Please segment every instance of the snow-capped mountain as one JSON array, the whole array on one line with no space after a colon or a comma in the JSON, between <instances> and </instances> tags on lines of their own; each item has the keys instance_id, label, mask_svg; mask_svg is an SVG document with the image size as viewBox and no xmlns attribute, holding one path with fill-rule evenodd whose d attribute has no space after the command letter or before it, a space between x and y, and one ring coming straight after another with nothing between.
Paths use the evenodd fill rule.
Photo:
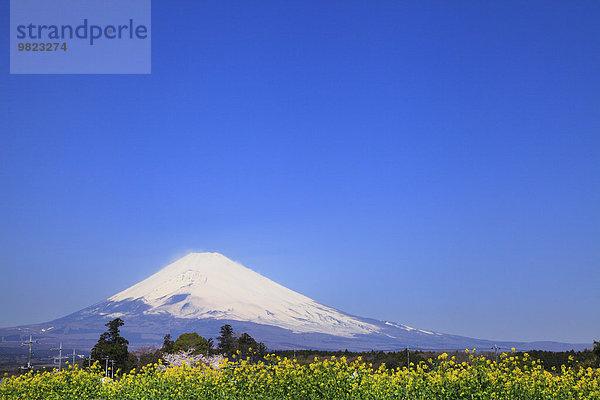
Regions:
<instances>
[{"instance_id":1,"label":"snow-capped mountain","mask_svg":"<svg viewBox=\"0 0 600 400\"><path fill-rule=\"evenodd\" d=\"M367 323L331 308L320 304L313 300L276 283L269 279L218 253L191 253L137 284L109 298L108 302L140 301L150 307L143 312L144 315L169 315L176 318L193 319L214 319L244 321L288 329L295 333L307 332L326 333L335 332L336 336L347 337L378 332L377 326ZM113 313L110 317L125 316L121 313Z\"/></svg>"},{"instance_id":2,"label":"snow-capped mountain","mask_svg":"<svg viewBox=\"0 0 600 400\"><path fill-rule=\"evenodd\" d=\"M183 332L196 332L205 337L217 337L221 325L231 324L236 332L247 332L272 349L302 348L332 350L400 350L407 347L426 349L461 349L470 348L489 349L495 345L507 348L557 350L583 349L587 346L550 342L525 343L513 342L495 342L423 330L388 321L380 321L354 316L321 304L301 294L287 288L218 253L191 253L131 287L103 301L67 316L47 323L0 329L4 341L17 343L27 335L31 335L50 345L61 342L83 348L91 348L105 328L106 321L119 317L125 321L122 331L132 346L159 345L167 332L176 337Z\"/></svg>"}]
</instances>

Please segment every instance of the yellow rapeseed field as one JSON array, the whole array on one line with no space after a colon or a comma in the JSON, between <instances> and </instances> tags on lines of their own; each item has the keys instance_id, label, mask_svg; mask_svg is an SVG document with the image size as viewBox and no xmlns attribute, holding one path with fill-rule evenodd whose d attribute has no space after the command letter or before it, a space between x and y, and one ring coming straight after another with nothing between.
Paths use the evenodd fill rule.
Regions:
<instances>
[{"instance_id":1,"label":"yellow rapeseed field","mask_svg":"<svg viewBox=\"0 0 600 400\"><path fill-rule=\"evenodd\" d=\"M265 362L251 363L247 360L223 363L219 369L201 365L166 368L155 364L122 376L118 379L102 381L103 370L97 365L88 370L71 368L58 372L29 373L22 376L7 378L0 384L0 399L116 399L120 400L183 399L304 399L308 400L319 399L496 399L517 400L600 399L600 369L586 368L576 366L564 367L559 371L546 371L526 354L522 358L504 353L498 363L480 356L470 355L469 361L459 363L444 353L436 359L399 369L373 368L359 359L350 363L344 358L316 359L308 365L301 365L295 360L270 356Z\"/></svg>"}]
</instances>

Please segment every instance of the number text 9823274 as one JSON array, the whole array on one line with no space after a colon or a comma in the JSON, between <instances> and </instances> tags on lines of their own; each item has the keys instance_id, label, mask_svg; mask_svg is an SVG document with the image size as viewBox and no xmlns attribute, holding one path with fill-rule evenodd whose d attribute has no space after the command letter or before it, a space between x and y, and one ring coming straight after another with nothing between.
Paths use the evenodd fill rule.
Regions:
<instances>
[{"instance_id":1,"label":"number text 9823274","mask_svg":"<svg viewBox=\"0 0 600 400\"><path fill-rule=\"evenodd\" d=\"M60 43L29 43L19 42L17 46L18 51L37 52L50 52L63 51L67 51L67 46L66 42Z\"/></svg>"}]
</instances>

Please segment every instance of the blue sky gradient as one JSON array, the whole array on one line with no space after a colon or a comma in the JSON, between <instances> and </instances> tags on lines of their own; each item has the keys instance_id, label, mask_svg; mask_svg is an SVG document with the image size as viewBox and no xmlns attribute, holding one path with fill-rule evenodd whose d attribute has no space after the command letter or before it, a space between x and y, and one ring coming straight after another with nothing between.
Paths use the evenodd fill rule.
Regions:
<instances>
[{"instance_id":1,"label":"blue sky gradient","mask_svg":"<svg viewBox=\"0 0 600 400\"><path fill-rule=\"evenodd\" d=\"M155 0L152 5L152 75L9 75L8 36L0 45L5 62L0 65L0 180L0 304L4 304L0 326L48 321L97 302L139 281L189 251L217 251L294 290L351 314L399 322L425 329L489 339L588 342L600 339L600 40L599 2L242 2ZM9 26L8 2L0 3L0 25Z\"/></svg>"}]
</instances>

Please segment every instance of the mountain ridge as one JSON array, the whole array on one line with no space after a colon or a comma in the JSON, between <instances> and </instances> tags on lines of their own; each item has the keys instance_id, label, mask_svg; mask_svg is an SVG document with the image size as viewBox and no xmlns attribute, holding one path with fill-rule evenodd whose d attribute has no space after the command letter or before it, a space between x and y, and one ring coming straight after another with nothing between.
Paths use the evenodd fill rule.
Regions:
<instances>
[{"instance_id":1,"label":"mountain ridge","mask_svg":"<svg viewBox=\"0 0 600 400\"><path fill-rule=\"evenodd\" d=\"M591 344L572 344L556 342L515 342L478 339L419 329L391 321L383 321L351 315L327 306L285 287L218 253L190 253L130 287L102 301L71 314L47 323L0 329L0 336L14 338L31 334L43 340L75 344L80 347L92 347L108 320L119 317L126 321L122 331L134 347L160 344L165 333L177 334L194 331L205 337L216 337L220 326L228 322L237 331L246 331L273 349L298 348L332 350L398 350L407 348L462 350L468 348L488 349L498 346L509 349L513 347L524 350L579 350L590 348Z\"/></svg>"}]
</instances>

